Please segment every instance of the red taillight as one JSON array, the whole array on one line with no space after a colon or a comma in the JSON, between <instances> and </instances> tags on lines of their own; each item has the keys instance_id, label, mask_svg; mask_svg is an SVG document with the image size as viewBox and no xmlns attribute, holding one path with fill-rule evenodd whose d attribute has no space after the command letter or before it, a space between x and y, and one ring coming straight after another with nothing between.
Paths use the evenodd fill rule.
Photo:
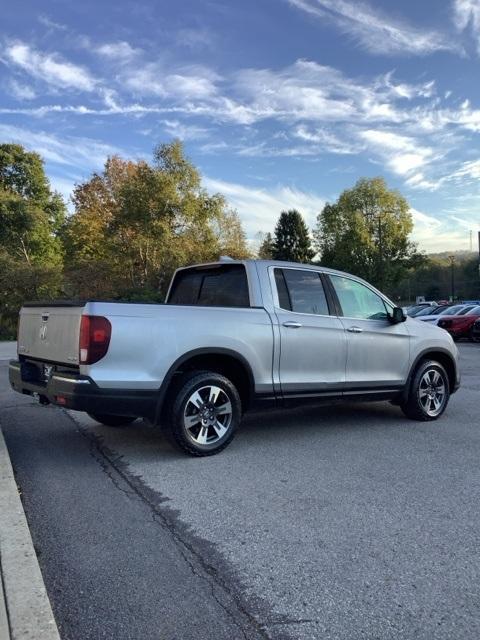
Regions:
<instances>
[{"instance_id":1,"label":"red taillight","mask_svg":"<svg viewBox=\"0 0 480 640\"><path fill-rule=\"evenodd\" d=\"M79 362L82 364L92 364L97 362L107 354L111 336L111 323L107 318L99 316L89 316L85 315L81 317L79 348Z\"/></svg>"}]
</instances>

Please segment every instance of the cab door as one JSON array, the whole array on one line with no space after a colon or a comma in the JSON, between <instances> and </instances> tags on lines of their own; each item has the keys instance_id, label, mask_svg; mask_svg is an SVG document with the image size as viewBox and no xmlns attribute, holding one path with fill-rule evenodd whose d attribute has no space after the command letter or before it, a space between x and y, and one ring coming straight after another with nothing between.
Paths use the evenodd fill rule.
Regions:
<instances>
[{"instance_id":1,"label":"cab door","mask_svg":"<svg viewBox=\"0 0 480 640\"><path fill-rule=\"evenodd\" d=\"M405 322L396 324L391 324L388 315L392 307L369 286L350 277L331 274L328 277L338 300L341 312L340 318L346 334L347 348L345 391L378 390L401 387L407 379L410 359L410 336Z\"/></svg>"},{"instance_id":2,"label":"cab door","mask_svg":"<svg viewBox=\"0 0 480 640\"><path fill-rule=\"evenodd\" d=\"M346 352L346 337L342 323L333 310L333 304L328 300L322 275L318 271L306 268L271 267L271 275L275 312L279 324L280 342L279 376L282 394L286 397L296 396L337 395L342 393L345 380Z\"/></svg>"}]
</instances>

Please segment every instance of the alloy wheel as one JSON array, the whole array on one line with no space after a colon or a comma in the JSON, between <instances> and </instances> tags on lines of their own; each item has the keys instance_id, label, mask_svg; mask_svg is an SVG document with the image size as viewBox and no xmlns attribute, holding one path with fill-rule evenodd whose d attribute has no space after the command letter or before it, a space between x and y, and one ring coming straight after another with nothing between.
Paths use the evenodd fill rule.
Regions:
<instances>
[{"instance_id":1,"label":"alloy wheel","mask_svg":"<svg viewBox=\"0 0 480 640\"><path fill-rule=\"evenodd\" d=\"M198 445L211 445L223 438L229 429L232 422L233 412L231 402L226 392L217 385L207 385L196 390L190 395L185 404L183 419L184 427L187 434Z\"/></svg>"},{"instance_id":2,"label":"alloy wheel","mask_svg":"<svg viewBox=\"0 0 480 640\"><path fill-rule=\"evenodd\" d=\"M418 392L419 401L423 409L428 416L434 417L438 416L442 411L447 398L446 389L446 383L442 375L437 369L431 368L424 373L420 381Z\"/></svg>"}]
</instances>

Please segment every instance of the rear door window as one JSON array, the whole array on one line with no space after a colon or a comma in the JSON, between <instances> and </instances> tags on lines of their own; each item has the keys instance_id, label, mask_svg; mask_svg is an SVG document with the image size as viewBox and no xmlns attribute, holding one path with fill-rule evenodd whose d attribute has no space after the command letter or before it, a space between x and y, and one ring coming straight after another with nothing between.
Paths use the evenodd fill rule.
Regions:
<instances>
[{"instance_id":1,"label":"rear door window","mask_svg":"<svg viewBox=\"0 0 480 640\"><path fill-rule=\"evenodd\" d=\"M230 307L250 307L247 276L244 265L229 265L220 267L193 269L189 269L179 272L175 278L167 304Z\"/></svg>"},{"instance_id":2,"label":"rear door window","mask_svg":"<svg viewBox=\"0 0 480 640\"><path fill-rule=\"evenodd\" d=\"M294 312L319 315L329 315L329 309L322 281L319 273L314 271L295 269L275 269L275 277L280 307Z\"/></svg>"}]
</instances>

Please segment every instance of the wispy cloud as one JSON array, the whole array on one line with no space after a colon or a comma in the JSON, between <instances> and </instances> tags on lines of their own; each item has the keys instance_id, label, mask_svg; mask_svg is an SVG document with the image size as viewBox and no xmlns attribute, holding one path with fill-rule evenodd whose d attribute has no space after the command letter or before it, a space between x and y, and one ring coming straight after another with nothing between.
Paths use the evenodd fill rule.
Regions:
<instances>
[{"instance_id":1,"label":"wispy cloud","mask_svg":"<svg viewBox=\"0 0 480 640\"><path fill-rule=\"evenodd\" d=\"M11 79L7 86L9 92L13 97L19 101L25 101L32 100L36 97L36 93L32 86L18 82L16 79Z\"/></svg>"},{"instance_id":2,"label":"wispy cloud","mask_svg":"<svg viewBox=\"0 0 480 640\"><path fill-rule=\"evenodd\" d=\"M478 223L472 220L459 220L452 216L449 221L445 219L439 220L438 218L415 209L410 209L414 223L414 230L412 235L412 239L419 244L420 248L428 252L434 252L440 250L450 250L455 251L469 248L469 230L480 230Z\"/></svg>"},{"instance_id":3,"label":"wispy cloud","mask_svg":"<svg viewBox=\"0 0 480 640\"><path fill-rule=\"evenodd\" d=\"M380 155L388 165L391 170L398 175L403 176L410 174L417 169L424 166L433 159L433 150L428 147L423 147L415 140L409 137L386 131L369 129L360 132L360 137L368 143L376 153Z\"/></svg>"},{"instance_id":4,"label":"wispy cloud","mask_svg":"<svg viewBox=\"0 0 480 640\"><path fill-rule=\"evenodd\" d=\"M116 61L130 61L132 60L142 53L141 49L133 47L126 41L105 43L95 48L95 51L102 56L108 59Z\"/></svg>"},{"instance_id":5,"label":"wispy cloud","mask_svg":"<svg viewBox=\"0 0 480 640\"><path fill-rule=\"evenodd\" d=\"M0 139L6 142L13 142L21 144L27 148L36 151L49 163L71 167L74 171L83 170L91 171L101 169L108 156L122 153L120 149L114 146L91 138L72 136L57 136L51 133L28 129L23 127L0 124Z\"/></svg>"},{"instance_id":6,"label":"wispy cloud","mask_svg":"<svg viewBox=\"0 0 480 640\"><path fill-rule=\"evenodd\" d=\"M458 46L443 35L433 30L422 30L402 22L396 21L366 3L349 0L288 0L291 5L325 22L329 21L356 40L361 47L374 54L416 54L424 55L439 51L458 51ZM472 2L476 0L463 0Z\"/></svg>"},{"instance_id":7,"label":"wispy cloud","mask_svg":"<svg viewBox=\"0 0 480 640\"><path fill-rule=\"evenodd\" d=\"M51 31L56 31L60 32L65 31L69 28L67 26L53 20L45 15L38 15L38 22L44 26Z\"/></svg>"},{"instance_id":8,"label":"wispy cloud","mask_svg":"<svg viewBox=\"0 0 480 640\"><path fill-rule=\"evenodd\" d=\"M475 181L480 179L480 160L475 160L473 161L469 161L462 163L461 167L456 171L455 171L451 177L454 179L457 178L468 178Z\"/></svg>"},{"instance_id":9,"label":"wispy cloud","mask_svg":"<svg viewBox=\"0 0 480 640\"><path fill-rule=\"evenodd\" d=\"M165 131L171 136L185 141L192 140L197 140L205 138L208 134L208 129L206 128L187 124L175 119L168 119L162 121Z\"/></svg>"},{"instance_id":10,"label":"wispy cloud","mask_svg":"<svg viewBox=\"0 0 480 640\"><path fill-rule=\"evenodd\" d=\"M454 19L456 27L460 31L470 30L473 37L476 42L477 51L480 56L480 2L477 0L454 0Z\"/></svg>"},{"instance_id":11,"label":"wispy cloud","mask_svg":"<svg viewBox=\"0 0 480 640\"><path fill-rule=\"evenodd\" d=\"M219 77L216 73L205 67L192 65L179 68L173 72L166 69L164 65L159 63L148 63L141 66L135 65L126 70L122 78L125 86L139 96L156 96L164 98L173 97L194 100L210 98L217 93L216 83Z\"/></svg>"},{"instance_id":12,"label":"wispy cloud","mask_svg":"<svg viewBox=\"0 0 480 640\"><path fill-rule=\"evenodd\" d=\"M272 231L282 210L297 208L304 216L308 225L312 227L315 223L316 217L325 204L325 200L317 195L300 190L290 186L280 185L271 189L259 189L236 183L206 177L203 182L211 192L220 192L224 194L230 204L238 211L246 230L247 236L250 240L254 240L256 235L260 231Z\"/></svg>"},{"instance_id":13,"label":"wispy cloud","mask_svg":"<svg viewBox=\"0 0 480 640\"><path fill-rule=\"evenodd\" d=\"M6 63L16 67L34 78L39 79L56 88L72 89L89 92L95 89L96 81L87 69L65 60L57 53L50 54L37 51L29 45L20 41L16 41L7 45L4 50L3 56Z\"/></svg>"}]
</instances>

